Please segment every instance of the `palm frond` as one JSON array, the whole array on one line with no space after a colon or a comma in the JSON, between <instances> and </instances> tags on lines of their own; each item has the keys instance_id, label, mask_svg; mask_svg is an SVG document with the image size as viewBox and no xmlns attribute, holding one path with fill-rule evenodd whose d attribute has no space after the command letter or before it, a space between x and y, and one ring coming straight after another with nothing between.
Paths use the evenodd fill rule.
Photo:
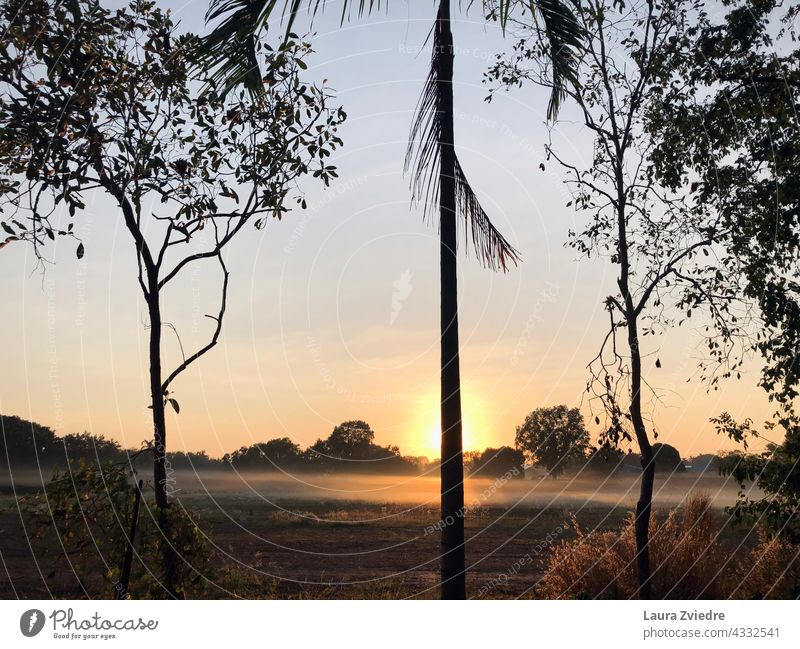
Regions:
<instances>
[{"instance_id":1,"label":"palm frond","mask_svg":"<svg viewBox=\"0 0 800 649\"><path fill-rule=\"evenodd\" d=\"M224 92L242 84L251 93L257 94L263 91L262 76L256 53L256 40L278 0L212 0L206 15L206 23L222 19L210 34L201 39L199 51L199 64L210 71L210 79ZM293 4L299 4L300 0L294 0Z\"/></svg>"},{"instance_id":2,"label":"palm frond","mask_svg":"<svg viewBox=\"0 0 800 649\"><path fill-rule=\"evenodd\" d=\"M209 35L201 39L199 64L211 72L211 79L224 93L239 85L243 85L250 93L259 94L265 90L256 52L257 40L262 31L266 29L270 20L277 17L279 24L286 24L285 37L289 36L295 21L303 5L303 0L212 0L205 17L207 25L218 22ZM359 16L381 8L382 0L342 0L342 24L350 17L351 10L355 8ZM306 6L313 19L319 9L325 5L327 0L306 0ZM280 17L275 16L280 10Z\"/></svg>"},{"instance_id":3,"label":"palm frond","mask_svg":"<svg viewBox=\"0 0 800 649\"><path fill-rule=\"evenodd\" d=\"M545 34L549 42L553 85L547 112L548 119L553 121L567 93L566 85L576 83L577 54L584 40L584 32L571 10L562 0L529 0L529 7L532 14L538 13L543 21Z\"/></svg>"},{"instance_id":4,"label":"palm frond","mask_svg":"<svg viewBox=\"0 0 800 649\"><path fill-rule=\"evenodd\" d=\"M430 68L423 91L416 107L409 138L404 167L406 173L411 172L412 203L422 204L425 218L432 221L439 208L439 177L441 166L440 154L441 126L441 116L437 107L437 89L440 67L439 58L442 52L438 29L434 27L433 51ZM517 264L520 259L519 254L503 236L492 223L467 179L459 161L455 155L456 217L460 226L463 222L465 243L471 239L476 254L483 265L494 270L507 271L510 263Z\"/></svg>"},{"instance_id":5,"label":"palm frond","mask_svg":"<svg viewBox=\"0 0 800 649\"><path fill-rule=\"evenodd\" d=\"M212 72L211 78L224 93L240 84L255 94L263 92L262 75L258 65L256 46L259 35L277 11L281 12L279 22L286 24L286 36L290 33L296 18L304 4L303 0L212 0L206 15L206 23L211 24L220 21L208 35L201 39L199 64ZM566 93L564 84L574 80L575 54L581 43L583 31L563 0L527 0L531 13L541 15L550 42L555 82L548 109L548 116L553 118ZM341 22L348 20L355 9L358 16L371 13L388 5L388 0L342 0ZM513 4L512 0L497 0L497 6L501 26L505 29ZM327 0L306 0L306 7L313 18ZM489 0L484 0L484 6L490 5Z\"/></svg>"},{"instance_id":6,"label":"palm frond","mask_svg":"<svg viewBox=\"0 0 800 649\"><path fill-rule=\"evenodd\" d=\"M439 185L438 181L440 168L439 145L441 138L441 124L437 109L438 52L439 48L438 38L434 40L431 66L423 90L415 109L415 115L410 131L404 166L404 173L412 172L411 188L412 192L412 203L422 203L425 215L428 216L439 208Z\"/></svg>"},{"instance_id":7,"label":"palm frond","mask_svg":"<svg viewBox=\"0 0 800 649\"><path fill-rule=\"evenodd\" d=\"M470 231L473 248L484 266L493 270L500 270L507 272L510 262L516 266L520 260L519 252L508 242L492 223L476 196L463 171L457 156L455 162L456 172L455 176L457 211L464 221L466 229Z\"/></svg>"}]
</instances>

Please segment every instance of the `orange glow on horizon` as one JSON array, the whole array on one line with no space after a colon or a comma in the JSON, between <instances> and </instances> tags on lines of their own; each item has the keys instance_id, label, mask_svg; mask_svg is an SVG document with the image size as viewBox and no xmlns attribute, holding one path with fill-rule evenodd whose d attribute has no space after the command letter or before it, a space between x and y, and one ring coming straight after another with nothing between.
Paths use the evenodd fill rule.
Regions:
<instances>
[{"instance_id":1,"label":"orange glow on horizon","mask_svg":"<svg viewBox=\"0 0 800 649\"><path fill-rule=\"evenodd\" d=\"M419 422L409 434L406 444L414 455L423 455L431 459L440 457L441 448L440 402L438 392L426 395L420 402L417 412L419 412ZM491 431L487 429L481 401L464 386L462 390L462 444L465 451L486 449L486 447L504 445L493 438Z\"/></svg>"}]
</instances>

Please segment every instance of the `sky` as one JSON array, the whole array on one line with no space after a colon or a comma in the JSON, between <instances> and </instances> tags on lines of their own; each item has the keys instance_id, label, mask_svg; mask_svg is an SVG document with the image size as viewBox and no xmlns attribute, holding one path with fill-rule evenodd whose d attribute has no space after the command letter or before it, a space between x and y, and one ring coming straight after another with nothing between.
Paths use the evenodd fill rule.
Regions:
<instances>
[{"instance_id":1,"label":"sky","mask_svg":"<svg viewBox=\"0 0 800 649\"><path fill-rule=\"evenodd\" d=\"M231 275L228 308L219 345L172 384L181 413L168 412L168 449L203 450L214 456L267 439L288 436L304 447L327 435L339 421L365 419L375 431L377 444L397 444L404 454L438 457L438 234L409 203L408 178L403 175L403 159L414 108L427 72L429 51L423 47L434 15L433 3L395 0L387 11L340 26L337 0L313 23L315 52L305 76L310 80L326 79L349 116L341 132L345 145L334 157L340 180L323 192L316 182L303 182L309 206L243 235L226 250ZM569 229L581 227L583 217L564 205L570 200L560 169L545 163L544 145L550 137L564 156L579 166L591 157L592 143L569 106L551 131L545 123L547 92L531 88L500 94L488 105L482 77L497 52L508 46L496 26L487 26L474 9L455 24L455 130L458 156L487 213L522 255L522 263L505 274L483 269L465 249L459 255L459 289L464 448L513 445L515 429L534 408L562 403L582 408L596 435L585 393L588 361L596 354L607 324L602 300L613 291L614 267L604 260L585 261L563 245ZM0 253L0 297L3 301L0 412L39 421L62 434L87 430L135 447L152 436L148 408L146 310L137 285L134 248L114 202L97 191L75 222L87 254L77 261L74 241L55 241L44 274L24 245L6 246ZM767 419L773 411L757 383L758 365L750 362L741 378L710 394L695 374L703 343L695 328L685 327L651 341L644 350L646 380L661 390L661 400L647 404L661 440L674 445L686 456L733 446L716 434L708 419L726 410L738 418ZM218 307L220 279L214 266L196 266L165 296L164 319L174 326L187 353L209 339ZM202 33L205 1L166 2L184 29ZM166 331L165 368L180 361L177 337ZM308 20L299 20L295 32L308 30Z\"/></svg>"}]
</instances>

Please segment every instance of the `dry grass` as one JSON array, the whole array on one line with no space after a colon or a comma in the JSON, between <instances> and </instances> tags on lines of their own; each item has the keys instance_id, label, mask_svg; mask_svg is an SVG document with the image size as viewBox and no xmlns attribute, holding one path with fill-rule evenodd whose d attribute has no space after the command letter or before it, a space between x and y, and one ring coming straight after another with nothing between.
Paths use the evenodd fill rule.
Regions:
<instances>
[{"instance_id":1,"label":"dry grass","mask_svg":"<svg viewBox=\"0 0 800 649\"><path fill-rule=\"evenodd\" d=\"M800 599L800 546L790 544L778 538L770 539L762 535L760 544L751 550L745 559L737 567L736 582L730 593L731 597L738 599Z\"/></svg>"},{"instance_id":2,"label":"dry grass","mask_svg":"<svg viewBox=\"0 0 800 649\"><path fill-rule=\"evenodd\" d=\"M685 599L726 597L730 590L729 581L734 565L721 559L730 555L720 542L721 521L713 511L709 497L699 495L689 497L682 508L670 511L666 518L657 511L652 518L650 529L650 553L653 572L652 586L655 597ZM626 599L636 597L636 588L634 519L632 514L618 532L584 532L576 524L577 538L562 543L554 549L537 593L539 597L559 599L586 598Z\"/></svg>"}]
</instances>

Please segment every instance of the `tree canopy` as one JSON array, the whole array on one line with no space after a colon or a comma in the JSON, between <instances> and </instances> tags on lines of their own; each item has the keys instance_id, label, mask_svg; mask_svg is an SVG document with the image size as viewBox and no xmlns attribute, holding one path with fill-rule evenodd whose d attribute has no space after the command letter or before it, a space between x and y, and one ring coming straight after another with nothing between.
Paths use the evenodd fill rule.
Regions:
<instances>
[{"instance_id":1,"label":"tree canopy","mask_svg":"<svg viewBox=\"0 0 800 649\"><path fill-rule=\"evenodd\" d=\"M564 405L539 408L530 413L522 424L516 428L516 448L522 451L529 460L542 464L553 476L563 473L573 460L584 457L589 446L589 434L585 426L583 416L578 408L570 408Z\"/></svg>"}]
</instances>

